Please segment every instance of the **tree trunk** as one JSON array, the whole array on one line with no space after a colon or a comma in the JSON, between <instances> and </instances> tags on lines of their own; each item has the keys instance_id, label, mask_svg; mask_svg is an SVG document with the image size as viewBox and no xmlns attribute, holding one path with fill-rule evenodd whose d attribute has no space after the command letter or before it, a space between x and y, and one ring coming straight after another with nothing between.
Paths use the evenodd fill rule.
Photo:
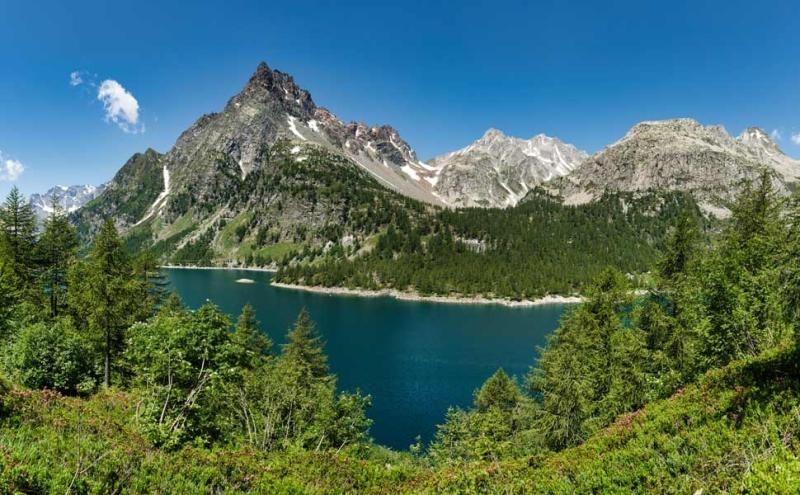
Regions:
<instances>
[{"instance_id":1,"label":"tree trunk","mask_svg":"<svg viewBox=\"0 0 800 495\"><path fill-rule=\"evenodd\" d=\"M107 390L110 386L110 349L111 345L110 338L111 340L110 330L107 329L106 332L105 352L104 361L104 384Z\"/></svg>"}]
</instances>

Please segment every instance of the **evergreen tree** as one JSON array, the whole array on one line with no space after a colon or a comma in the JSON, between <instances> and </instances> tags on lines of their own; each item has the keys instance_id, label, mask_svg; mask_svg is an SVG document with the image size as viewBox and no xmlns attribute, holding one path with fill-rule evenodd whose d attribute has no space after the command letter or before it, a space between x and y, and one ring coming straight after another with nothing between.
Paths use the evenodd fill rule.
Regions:
<instances>
[{"instance_id":1,"label":"evergreen tree","mask_svg":"<svg viewBox=\"0 0 800 495\"><path fill-rule=\"evenodd\" d=\"M79 320L83 321L95 338L103 356L104 382L105 387L110 387L112 361L122 349L124 344L123 339L125 329L133 323L146 317L150 312L152 305L145 286L135 274L113 222L109 219L102 226L96 238L88 263L74 263L69 273L69 291L68 296L70 308Z\"/></svg>"},{"instance_id":2,"label":"evergreen tree","mask_svg":"<svg viewBox=\"0 0 800 495\"><path fill-rule=\"evenodd\" d=\"M51 317L56 317L65 301L67 269L77 250L78 244L77 232L64 214L59 200L56 196L51 203L51 212L44 224L44 230L41 235L37 247L37 257L42 267L40 276L49 296Z\"/></svg>"},{"instance_id":3,"label":"evergreen tree","mask_svg":"<svg viewBox=\"0 0 800 495\"><path fill-rule=\"evenodd\" d=\"M555 450L578 444L595 431L607 424L619 414L635 408L643 403L647 384L646 365L648 357L644 349L644 338L641 331L626 324L633 301L629 293L629 285L622 275L612 270L605 270L587 292L587 301L576 309L567 314L541 354L537 367L531 371L528 381L531 392L541 400L541 409L537 422L549 446Z\"/></svg>"},{"instance_id":4,"label":"evergreen tree","mask_svg":"<svg viewBox=\"0 0 800 495\"><path fill-rule=\"evenodd\" d=\"M521 393L516 383L500 368L487 380L475 394L474 402L476 407L479 411L485 411L493 407L506 411L510 411L518 404L521 399Z\"/></svg>"},{"instance_id":5,"label":"evergreen tree","mask_svg":"<svg viewBox=\"0 0 800 495\"><path fill-rule=\"evenodd\" d=\"M665 247L662 253L661 259L658 264L658 273L663 280L672 280L676 275L686 273L688 264L696 249L700 234L698 228L698 220L692 216L689 211L684 210L680 215L675 226L665 240Z\"/></svg>"},{"instance_id":6,"label":"evergreen tree","mask_svg":"<svg viewBox=\"0 0 800 495\"><path fill-rule=\"evenodd\" d=\"M704 354L708 366L718 366L745 355L754 355L782 341L791 331L785 319L786 313L785 304L781 298L780 281L784 274L779 262L788 236L785 222L781 217L782 203L773 189L770 176L765 172L757 184L747 184L731 207L732 215L726 224L714 249L709 255L698 273L695 283L702 287L703 322L698 322L705 327Z\"/></svg>"},{"instance_id":7,"label":"evergreen tree","mask_svg":"<svg viewBox=\"0 0 800 495\"><path fill-rule=\"evenodd\" d=\"M322 340L316 330L315 325L305 307L300 313L293 327L287 334L287 343L282 346L282 359L307 370L313 378L317 379L327 377L329 372L327 360L322 347Z\"/></svg>"},{"instance_id":8,"label":"evergreen tree","mask_svg":"<svg viewBox=\"0 0 800 495\"><path fill-rule=\"evenodd\" d=\"M261 359L265 356L269 355L272 347L272 341L261 329L253 308L248 302L243 308L236 325L232 338L233 342L242 348L246 356L246 365L252 368L256 367Z\"/></svg>"},{"instance_id":9,"label":"evergreen tree","mask_svg":"<svg viewBox=\"0 0 800 495\"><path fill-rule=\"evenodd\" d=\"M6 262L2 253L0 253L0 342L4 341L11 333L12 327L13 317L16 306L20 301L19 281L7 262Z\"/></svg>"},{"instance_id":10,"label":"evergreen tree","mask_svg":"<svg viewBox=\"0 0 800 495\"><path fill-rule=\"evenodd\" d=\"M36 238L36 220L32 207L20 192L15 185L8 195L0 210L0 227L2 227L2 234L0 238L1 248L6 252L6 257L15 273L24 283L31 281L33 265L32 260Z\"/></svg>"},{"instance_id":11,"label":"evergreen tree","mask_svg":"<svg viewBox=\"0 0 800 495\"><path fill-rule=\"evenodd\" d=\"M149 292L157 303L163 303L166 298L168 293L167 288L169 284L165 276L160 270L158 259L154 253L149 249L145 249L138 254L133 261L133 266L135 271L147 287Z\"/></svg>"}]
</instances>

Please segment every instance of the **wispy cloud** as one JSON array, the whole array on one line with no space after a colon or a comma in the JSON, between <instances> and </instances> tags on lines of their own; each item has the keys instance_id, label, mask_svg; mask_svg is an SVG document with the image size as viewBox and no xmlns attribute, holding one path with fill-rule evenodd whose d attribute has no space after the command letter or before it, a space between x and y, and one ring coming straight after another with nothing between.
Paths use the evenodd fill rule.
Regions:
<instances>
[{"instance_id":1,"label":"wispy cloud","mask_svg":"<svg viewBox=\"0 0 800 495\"><path fill-rule=\"evenodd\" d=\"M25 169L24 165L18 160L6 157L0 151L0 181L7 181L12 182L17 180L23 173Z\"/></svg>"},{"instance_id":2,"label":"wispy cloud","mask_svg":"<svg viewBox=\"0 0 800 495\"><path fill-rule=\"evenodd\" d=\"M133 134L145 132L144 123L140 121L140 108L138 100L124 86L114 79L106 79L99 83L97 75L83 71L77 70L70 73L69 84L74 87L82 86L86 90L93 92L96 87L96 99L103 103L106 121L115 123L124 132Z\"/></svg>"},{"instance_id":3,"label":"wispy cloud","mask_svg":"<svg viewBox=\"0 0 800 495\"><path fill-rule=\"evenodd\" d=\"M775 141L781 141L783 138L783 134L781 130L776 128L771 131L770 135L772 140Z\"/></svg>"},{"instance_id":4,"label":"wispy cloud","mask_svg":"<svg viewBox=\"0 0 800 495\"><path fill-rule=\"evenodd\" d=\"M796 133L791 134L791 138L790 138L793 143L800 145L800 132Z\"/></svg>"},{"instance_id":5,"label":"wispy cloud","mask_svg":"<svg viewBox=\"0 0 800 495\"><path fill-rule=\"evenodd\" d=\"M74 87L83 84L84 81L82 75L80 71L74 71L70 73L70 82L69 80L70 85Z\"/></svg>"}]
</instances>

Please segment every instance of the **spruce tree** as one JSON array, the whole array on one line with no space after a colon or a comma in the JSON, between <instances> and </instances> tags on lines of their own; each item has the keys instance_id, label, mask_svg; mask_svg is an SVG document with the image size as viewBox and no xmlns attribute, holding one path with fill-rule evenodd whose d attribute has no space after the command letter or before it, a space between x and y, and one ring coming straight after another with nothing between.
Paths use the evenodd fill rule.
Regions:
<instances>
[{"instance_id":1,"label":"spruce tree","mask_svg":"<svg viewBox=\"0 0 800 495\"><path fill-rule=\"evenodd\" d=\"M515 381L506 374L501 367L487 380L475 394L474 402L476 407L479 411L485 411L493 407L505 411L510 411L518 404L521 399L521 393Z\"/></svg>"},{"instance_id":2,"label":"spruce tree","mask_svg":"<svg viewBox=\"0 0 800 495\"><path fill-rule=\"evenodd\" d=\"M242 348L246 356L246 365L252 368L256 367L260 359L270 354L272 346L272 342L268 336L261 330L255 314L254 308L249 303L244 306L240 315L237 321L236 327L232 337L233 342Z\"/></svg>"},{"instance_id":3,"label":"spruce tree","mask_svg":"<svg viewBox=\"0 0 800 495\"><path fill-rule=\"evenodd\" d=\"M101 228L96 238L88 263L75 263L69 273L69 301L71 310L79 319L83 320L94 336L103 356L104 382L105 387L110 387L112 361L122 350L124 343L124 331L130 324L149 316L152 306L144 284L136 275L112 220L107 220Z\"/></svg>"},{"instance_id":4,"label":"spruce tree","mask_svg":"<svg viewBox=\"0 0 800 495\"><path fill-rule=\"evenodd\" d=\"M67 270L70 262L74 257L78 246L78 239L76 229L70 224L57 197L52 201L50 214L44 224L44 228L37 247L37 257L42 269L40 276L45 289L49 296L50 312L52 317L57 316L65 298Z\"/></svg>"},{"instance_id":5,"label":"spruce tree","mask_svg":"<svg viewBox=\"0 0 800 495\"><path fill-rule=\"evenodd\" d=\"M287 335L287 343L282 346L282 356L284 360L303 367L307 369L313 378L323 378L328 376L329 370L326 357L323 351L322 339L315 329L315 325L305 307L300 313L294 325Z\"/></svg>"},{"instance_id":6,"label":"spruce tree","mask_svg":"<svg viewBox=\"0 0 800 495\"><path fill-rule=\"evenodd\" d=\"M32 260L36 238L36 220L32 207L20 192L15 185L8 195L0 210L0 227L2 227L2 235L0 239L1 247L4 250L14 272L24 282L30 282L32 275Z\"/></svg>"}]
</instances>

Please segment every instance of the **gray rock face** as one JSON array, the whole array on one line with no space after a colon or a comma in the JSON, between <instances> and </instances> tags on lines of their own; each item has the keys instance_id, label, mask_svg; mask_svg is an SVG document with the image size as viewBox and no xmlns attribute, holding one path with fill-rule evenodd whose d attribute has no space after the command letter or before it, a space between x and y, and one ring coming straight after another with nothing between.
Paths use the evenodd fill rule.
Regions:
<instances>
[{"instance_id":1,"label":"gray rock face","mask_svg":"<svg viewBox=\"0 0 800 495\"><path fill-rule=\"evenodd\" d=\"M30 196L29 201L41 223L48 215L53 212L53 203L56 199L65 214L73 213L103 192L105 185L98 186L90 185L76 185L68 186L58 185L41 194L37 193Z\"/></svg>"},{"instance_id":2,"label":"gray rock face","mask_svg":"<svg viewBox=\"0 0 800 495\"><path fill-rule=\"evenodd\" d=\"M779 192L787 193L800 176L800 162L785 156L761 129L750 128L737 138L731 137L721 125L704 126L690 118L660 121L643 122L635 126L620 140L594 155L577 168L568 176L552 182L547 187L562 195L568 204L584 203L598 197L606 190L616 191L643 192L655 190L677 190L691 193L706 211L719 215L725 215L724 202L734 196L745 180L757 178L765 168L773 172L775 186Z\"/></svg>"},{"instance_id":3,"label":"gray rock face","mask_svg":"<svg viewBox=\"0 0 800 495\"><path fill-rule=\"evenodd\" d=\"M570 173L588 157L586 153L557 139L540 134L528 140L510 137L495 129L489 129L480 139L465 148L433 159L428 162L433 171L429 179L435 192L446 204L459 207L501 207L514 206L535 186Z\"/></svg>"},{"instance_id":4,"label":"gray rock face","mask_svg":"<svg viewBox=\"0 0 800 495\"><path fill-rule=\"evenodd\" d=\"M358 123L345 124L326 109L316 106L309 92L299 87L290 75L269 68L262 62L240 93L231 98L221 112L205 115L199 119L179 137L175 145L164 157L164 164L171 180L170 196L188 190L194 201L217 204L228 191L236 189L238 183L262 163L264 153L279 139L285 139L301 144L317 144L346 156L365 169L387 187L420 200L440 204L439 200L427 190L409 179L401 170L417 161L413 150L391 126L371 127Z\"/></svg>"}]
</instances>

